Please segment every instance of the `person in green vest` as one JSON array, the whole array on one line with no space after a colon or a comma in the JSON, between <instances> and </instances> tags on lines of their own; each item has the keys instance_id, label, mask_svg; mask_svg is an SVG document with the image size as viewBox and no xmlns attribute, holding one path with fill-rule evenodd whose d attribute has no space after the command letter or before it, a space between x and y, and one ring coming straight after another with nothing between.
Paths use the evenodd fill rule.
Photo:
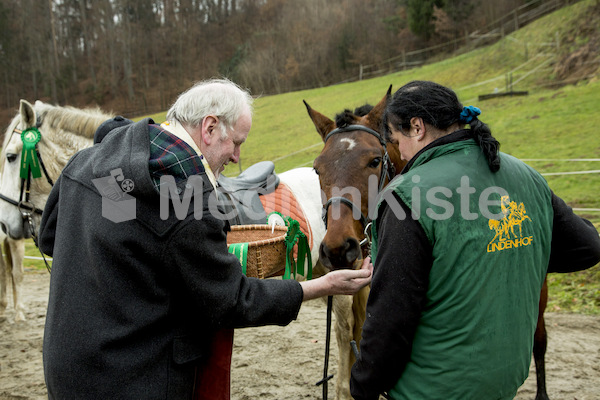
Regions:
<instances>
[{"instance_id":1,"label":"person in green vest","mask_svg":"<svg viewBox=\"0 0 600 400\"><path fill-rule=\"evenodd\" d=\"M374 274L360 346L361 353L352 370L351 391L355 400L377 399L385 391L392 399L512 399L528 375L542 285L548 272L569 272L592 267L600 261L600 237L591 222L577 216L551 189L539 173L512 156L499 152L499 144L486 124L479 120L480 110L472 106L464 107L451 89L429 81L413 81L400 88L389 101L384 118L385 130L389 140L397 145L407 165L379 196L377 216L372 225Z\"/></svg>"}]
</instances>

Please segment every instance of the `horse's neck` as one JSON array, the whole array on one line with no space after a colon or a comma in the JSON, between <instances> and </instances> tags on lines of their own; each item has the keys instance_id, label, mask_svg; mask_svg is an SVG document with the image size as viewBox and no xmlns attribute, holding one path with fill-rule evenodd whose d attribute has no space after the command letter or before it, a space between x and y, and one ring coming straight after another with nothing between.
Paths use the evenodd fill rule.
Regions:
<instances>
[{"instance_id":1,"label":"horse's neck","mask_svg":"<svg viewBox=\"0 0 600 400\"><path fill-rule=\"evenodd\" d=\"M61 136L60 140L54 137L49 141L47 137L44 144L39 150L41 160L47 172L48 176L43 173L41 178L33 179L31 186L32 199L35 199L34 204L38 207L42 207L46 202L52 188L50 183L47 179L48 177L53 184L57 179L68 162L75 153L85 148L90 147L93 143L92 139L74 135Z\"/></svg>"},{"instance_id":2,"label":"horse's neck","mask_svg":"<svg viewBox=\"0 0 600 400\"><path fill-rule=\"evenodd\" d=\"M92 146L94 140L74 134L65 134L63 135L55 135L42 150L40 148L40 155L51 179L55 181L74 154L83 149Z\"/></svg>"},{"instance_id":3,"label":"horse's neck","mask_svg":"<svg viewBox=\"0 0 600 400\"><path fill-rule=\"evenodd\" d=\"M398 147L398 146L391 143L388 143L386 147L391 163L394 165L395 169L395 173L396 175L400 173L406 164L406 161L402 160L401 157Z\"/></svg>"}]
</instances>

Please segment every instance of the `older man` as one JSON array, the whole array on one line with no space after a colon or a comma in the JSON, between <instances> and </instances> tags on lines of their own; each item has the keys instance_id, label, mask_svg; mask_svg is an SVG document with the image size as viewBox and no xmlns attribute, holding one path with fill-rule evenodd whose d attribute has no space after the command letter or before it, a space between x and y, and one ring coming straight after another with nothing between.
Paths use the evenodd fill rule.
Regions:
<instances>
[{"instance_id":1,"label":"older man","mask_svg":"<svg viewBox=\"0 0 600 400\"><path fill-rule=\"evenodd\" d=\"M302 301L329 294L351 294L370 282L372 266L367 261L359 271L339 271L309 282L262 280L245 277L236 258L227 252L226 237L227 223L208 209L216 178L228 162L238 162L241 144L246 140L251 127L252 97L228 80L212 80L197 84L179 97L167 114L168 121L160 126L148 119L114 129L97 144L76 154L63 171L49 197L41 225L40 242L42 251L54 257L44 341L44 368L49 397L61 399L152 399L191 398L195 385L204 380L197 373L205 366L215 347L215 337L225 329L272 324L284 325L296 318ZM195 193L195 200L203 203L201 219L191 208L183 217L178 213L159 214L165 199L161 194L161 184L174 183L182 194L190 190L190 177L201 178L202 193ZM134 212L124 206L129 218L116 220L110 205L118 206L121 201L135 202ZM127 182L124 193L119 191L120 183ZM227 386L215 390L227 393Z\"/></svg>"}]
</instances>

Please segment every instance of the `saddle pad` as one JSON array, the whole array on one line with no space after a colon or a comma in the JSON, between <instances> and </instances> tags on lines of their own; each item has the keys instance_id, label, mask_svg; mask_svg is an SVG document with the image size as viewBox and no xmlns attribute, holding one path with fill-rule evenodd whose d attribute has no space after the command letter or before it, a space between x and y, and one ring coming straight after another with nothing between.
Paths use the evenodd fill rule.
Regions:
<instances>
[{"instance_id":1,"label":"saddle pad","mask_svg":"<svg viewBox=\"0 0 600 400\"><path fill-rule=\"evenodd\" d=\"M287 185L282 182L280 182L276 190L268 194L259 196L261 202L267 215L272 212L276 211L285 216L288 216L299 222L301 231L305 234L308 240L309 247L312 249L313 245L312 240L312 233L305 214L295 197ZM294 253L296 253L297 249L294 249Z\"/></svg>"}]
</instances>

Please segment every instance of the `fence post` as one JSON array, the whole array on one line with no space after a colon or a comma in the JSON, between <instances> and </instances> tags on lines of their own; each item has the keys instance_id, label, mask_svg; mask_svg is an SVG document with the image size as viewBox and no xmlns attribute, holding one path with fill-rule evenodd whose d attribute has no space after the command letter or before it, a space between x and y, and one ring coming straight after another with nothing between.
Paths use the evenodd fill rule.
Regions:
<instances>
[{"instance_id":1,"label":"fence post","mask_svg":"<svg viewBox=\"0 0 600 400\"><path fill-rule=\"evenodd\" d=\"M363 75L363 65L361 62L359 70L359 81L362 81Z\"/></svg>"}]
</instances>

